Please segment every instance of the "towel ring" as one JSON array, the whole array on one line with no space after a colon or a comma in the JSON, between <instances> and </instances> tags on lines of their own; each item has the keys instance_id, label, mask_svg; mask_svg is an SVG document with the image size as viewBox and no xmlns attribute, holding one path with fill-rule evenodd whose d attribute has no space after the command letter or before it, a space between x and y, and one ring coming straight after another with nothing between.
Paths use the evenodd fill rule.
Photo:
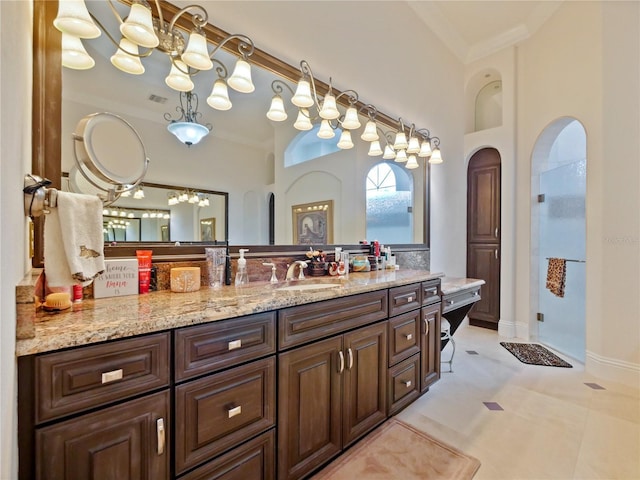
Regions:
<instances>
[{"instance_id":1,"label":"towel ring","mask_svg":"<svg viewBox=\"0 0 640 480\"><path fill-rule=\"evenodd\" d=\"M77 170L89 183L106 194L97 194L106 205L113 203L125 192L134 189L142 180L146 174L149 162L143 142L139 135L132 125L120 116L107 112L101 112L88 115L80 120L73 135L74 144L73 151Z\"/></svg>"}]
</instances>

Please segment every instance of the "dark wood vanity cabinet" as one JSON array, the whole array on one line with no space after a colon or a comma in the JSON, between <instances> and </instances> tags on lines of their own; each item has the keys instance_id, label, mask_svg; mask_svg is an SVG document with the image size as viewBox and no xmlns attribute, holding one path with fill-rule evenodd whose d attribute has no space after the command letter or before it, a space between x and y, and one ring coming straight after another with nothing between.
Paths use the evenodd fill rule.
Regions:
<instances>
[{"instance_id":1,"label":"dark wood vanity cabinet","mask_svg":"<svg viewBox=\"0 0 640 480\"><path fill-rule=\"evenodd\" d=\"M382 321L279 353L278 357L279 367L278 398L278 479L293 479L302 478L334 457L387 418L386 393L387 361L387 321ZM360 296L350 297L350 302L340 304L345 319L349 324L358 323L348 312L360 305ZM287 312L279 319L282 323L292 318L299 322L303 321L304 307L292 307L301 310ZM315 318L319 302L310 311L310 317ZM334 318L341 318L340 311L330 310ZM333 328L339 330L343 328L338 319Z\"/></svg>"},{"instance_id":2,"label":"dark wood vanity cabinet","mask_svg":"<svg viewBox=\"0 0 640 480\"><path fill-rule=\"evenodd\" d=\"M440 307L440 303L427 306L421 308L421 315L422 319L421 326L421 372L420 391L424 393L435 382L440 378L441 371L440 356L441 349L440 334L440 324L441 320Z\"/></svg>"}]
</instances>

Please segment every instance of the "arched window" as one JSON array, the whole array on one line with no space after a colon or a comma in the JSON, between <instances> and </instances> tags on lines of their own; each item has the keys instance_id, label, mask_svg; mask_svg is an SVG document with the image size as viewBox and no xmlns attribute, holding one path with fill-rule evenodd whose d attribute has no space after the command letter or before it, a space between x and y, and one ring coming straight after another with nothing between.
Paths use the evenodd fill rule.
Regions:
<instances>
[{"instance_id":1,"label":"arched window","mask_svg":"<svg viewBox=\"0 0 640 480\"><path fill-rule=\"evenodd\" d=\"M318 138L317 133L321 125L316 124L311 130L300 132L296 136L289 144L285 150L284 155L284 164L285 168L305 162L327 155L337 152L341 150L337 145L340 136L338 131L333 139L324 139Z\"/></svg>"},{"instance_id":2,"label":"arched window","mask_svg":"<svg viewBox=\"0 0 640 480\"><path fill-rule=\"evenodd\" d=\"M385 243L413 243L413 220L412 209L413 187L413 178L405 169L390 162L381 162L372 167L368 173L366 181L366 234L368 240L384 239Z\"/></svg>"}]
</instances>

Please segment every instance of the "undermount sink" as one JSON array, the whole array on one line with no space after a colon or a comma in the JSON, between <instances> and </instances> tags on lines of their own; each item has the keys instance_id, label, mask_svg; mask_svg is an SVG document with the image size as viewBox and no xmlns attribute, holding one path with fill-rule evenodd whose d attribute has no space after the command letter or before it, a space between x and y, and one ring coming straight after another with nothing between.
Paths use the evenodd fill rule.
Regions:
<instances>
[{"instance_id":1,"label":"undermount sink","mask_svg":"<svg viewBox=\"0 0 640 480\"><path fill-rule=\"evenodd\" d=\"M319 290L331 288L336 288L340 287L340 284L328 283L300 283L298 284L292 284L278 288L278 290L283 291L296 291Z\"/></svg>"}]
</instances>

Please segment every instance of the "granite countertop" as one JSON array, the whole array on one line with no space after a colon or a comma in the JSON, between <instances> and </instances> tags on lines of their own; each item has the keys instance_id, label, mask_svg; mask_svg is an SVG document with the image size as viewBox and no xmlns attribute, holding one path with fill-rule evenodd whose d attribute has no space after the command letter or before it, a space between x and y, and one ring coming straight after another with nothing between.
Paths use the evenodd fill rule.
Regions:
<instances>
[{"instance_id":1,"label":"granite countertop","mask_svg":"<svg viewBox=\"0 0 640 480\"><path fill-rule=\"evenodd\" d=\"M486 283L483 279L466 278L450 277L444 276L441 280L441 290L443 295L447 295L456 293L460 291L468 289L485 284Z\"/></svg>"},{"instance_id":2,"label":"granite countertop","mask_svg":"<svg viewBox=\"0 0 640 480\"><path fill-rule=\"evenodd\" d=\"M39 312L36 317L35 338L21 339L16 342L16 355L21 356L116 339L231 318L351 295L443 277L443 273L434 273L423 270L400 270L351 273L347 278L317 277L299 281L284 282L274 285L264 282L253 282L241 287L227 286L217 289L203 287L199 291L190 293L173 293L169 291L161 291L148 294L88 300L73 305L71 309L57 313ZM336 287L331 288L291 291L282 287L303 284L335 283Z\"/></svg>"}]
</instances>

